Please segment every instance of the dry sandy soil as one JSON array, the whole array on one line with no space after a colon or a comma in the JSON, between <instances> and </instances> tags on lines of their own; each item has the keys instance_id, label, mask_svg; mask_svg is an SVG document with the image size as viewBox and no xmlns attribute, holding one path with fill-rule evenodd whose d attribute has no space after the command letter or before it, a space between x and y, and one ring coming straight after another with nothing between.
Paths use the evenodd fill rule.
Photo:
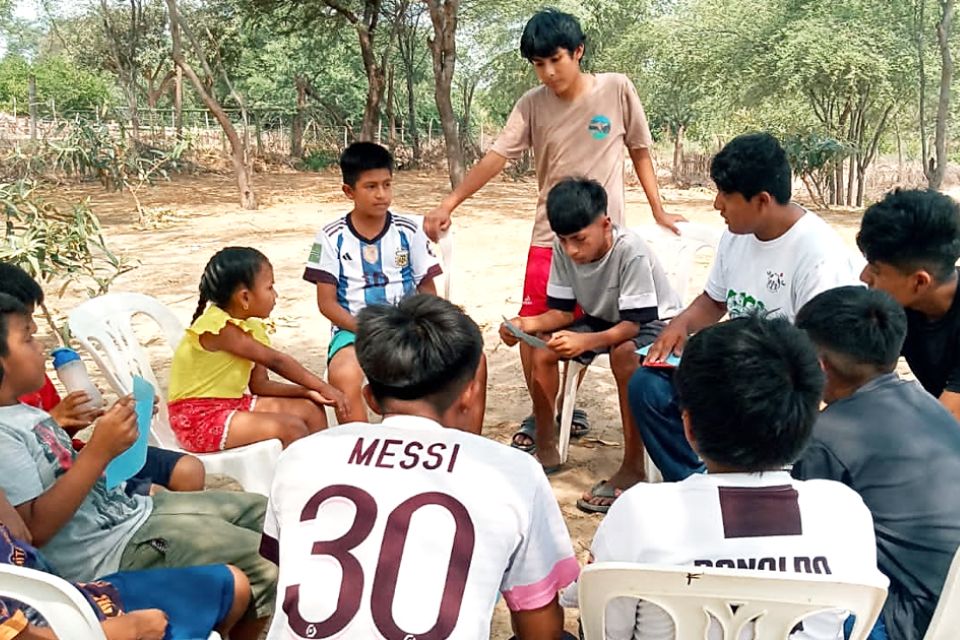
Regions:
<instances>
[{"instance_id":1,"label":"dry sandy soil","mask_svg":"<svg viewBox=\"0 0 960 640\"><path fill-rule=\"evenodd\" d=\"M257 176L256 186L262 207L253 213L238 208L233 181L227 176L182 177L149 189L143 198L145 206L171 209L175 215L158 229L136 229L133 203L123 194L107 193L95 187L62 188L46 196L71 202L87 196L103 222L111 247L140 262L139 268L116 281L113 291L142 291L163 300L186 322L196 307L199 278L206 260L219 248L229 245L251 245L263 251L273 263L280 297L274 316L277 326L275 346L292 354L317 373L324 371L329 325L317 312L312 287L300 279L315 229L349 210L336 174L283 173ZM501 315L513 315L520 306L522 276L536 199L535 181L513 182L505 180L492 183L457 210L454 219L456 257L452 296L482 327L490 371L484 435L505 443L529 408L517 351L501 345L496 334ZM620 460L621 430L614 381L609 371L597 368L588 372L577 403L589 412L593 428L589 438L572 445L567 468L550 479L579 555L583 559L601 517L580 512L574 503L583 490L615 470ZM394 210L426 214L445 194L449 184L442 175L404 172L396 176ZM668 211L720 228L723 220L712 209L712 192L700 189L678 191L664 188L663 197ZM642 190L634 184L627 192L627 225L649 224L650 214ZM860 219L858 212L843 210L824 214L851 245ZM496 611L491 638L509 638L509 613L501 601ZM701 289L709 266L705 257L693 272L688 298ZM70 292L63 300L52 302L62 312L81 300ZM568 614L567 629L575 631L575 618Z\"/></svg>"}]
</instances>

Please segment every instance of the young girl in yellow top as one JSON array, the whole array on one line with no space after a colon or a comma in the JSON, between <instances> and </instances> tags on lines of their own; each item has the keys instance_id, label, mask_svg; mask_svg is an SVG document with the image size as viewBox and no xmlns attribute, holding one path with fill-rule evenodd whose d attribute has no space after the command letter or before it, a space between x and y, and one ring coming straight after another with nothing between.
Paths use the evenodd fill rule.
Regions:
<instances>
[{"instance_id":1,"label":"young girl in yellow top","mask_svg":"<svg viewBox=\"0 0 960 640\"><path fill-rule=\"evenodd\" d=\"M274 438L280 439L285 447L297 439L327 427L323 405L335 405L338 416L350 415L344 395L299 364L294 358L272 348L262 320L270 315L276 303L273 269L266 257L255 249L244 247L227 247L215 254L206 265L200 284L200 299L192 323L174 354L169 389L169 409L171 426L184 449L194 452L212 452ZM270 381L267 370L272 371L295 384Z\"/></svg>"}]
</instances>

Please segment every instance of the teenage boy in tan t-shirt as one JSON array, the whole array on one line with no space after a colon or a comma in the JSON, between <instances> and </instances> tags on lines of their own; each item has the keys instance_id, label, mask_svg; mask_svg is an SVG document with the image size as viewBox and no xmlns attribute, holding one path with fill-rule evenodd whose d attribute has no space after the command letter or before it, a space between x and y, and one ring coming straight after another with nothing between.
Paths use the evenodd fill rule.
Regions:
<instances>
[{"instance_id":1,"label":"teenage boy in tan t-shirt","mask_svg":"<svg viewBox=\"0 0 960 640\"><path fill-rule=\"evenodd\" d=\"M525 26L520 43L521 54L532 63L542 85L528 91L516 104L503 131L486 155L426 218L424 228L433 241L451 225L451 212L501 171L509 159L517 158L525 149L534 149L539 194L531 245L528 254L520 317L537 316L547 311L547 288L554 237L546 216L546 196L552 187L566 177L577 176L596 180L604 186L608 197L608 213L614 225L624 225L624 189L623 150L627 148L657 223L677 233L676 223L684 220L682 216L667 214L662 207L649 147L653 143L641 102L632 83L624 74L585 74L580 68L585 38L576 17L549 8L534 15ZM530 451L535 448L533 416L526 418L513 438L513 446ZM625 461L620 473L634 482L643 476L642 454L636 462ZM529 388L533 349L522 342L520 347L525 377ZM585 415L576 411L574 433L586 431Z\"/></svg>"}]
</instances>

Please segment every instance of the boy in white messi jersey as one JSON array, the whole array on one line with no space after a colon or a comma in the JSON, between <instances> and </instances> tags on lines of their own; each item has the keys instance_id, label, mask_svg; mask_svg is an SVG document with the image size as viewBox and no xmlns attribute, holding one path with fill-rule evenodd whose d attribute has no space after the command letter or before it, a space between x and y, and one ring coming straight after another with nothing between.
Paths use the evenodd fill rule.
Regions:
<instances>
[{"instance_id":1,"label":"boy in white messi jersey","mask_svg":"<svg viewBox=\"0 0 960 640\"><path fill-rule=\"evenodd\" d=\"M766 319L750 314L703 330L690 339L676 375L686 439L706 464L707 474L694 474L679 482L636 485L617 498L597 531L591 549L592 560L832 575L835 579L884 585L887 581L878 571L872 516L857 493L840 483L828 480L795 481L784 468L797 458L809 439L817 416L825 378L813 346L808 337L784 318ZM615 598L606 608L605 635L610 640L673 640L674 624L666 612L655 605L629 598ZM843 613L829 611L804 618L789 640L837 640L842 638ZM577 589L565 591L562 604L576 607ZM720 627L713 623L708 639L721 638Z\"/></svg>"},{"instance_id":2,"label":"boy in white messi jersey","mask_svg":"<svg viewBox=\"0 0 960 640\"><path fill-rule=\"evenodd\" d=\"M423 637L471 640L489 636L493 609L501 593L511 611L514 630L520 640L563 638L563 618L556 594L578 577L579 569L560 510L541 468L529 455L482 437L469 418L481 388L477 373L482 354L482 337L476 324L451 303L433 296L415 295L393 306L373 305L358 314L356 354L369 383L364 389L365 400L384 417L382 424L351 423L304 438L282 454L272 489L261 552L280 566L279 610L271 627L270 639L347 637L397 639Z\"/></svg>"},{"instance_id":3,"label":"boy in white messi jersey","mask_svg":"<svg viewBox=\"0 0 960 640\"><path fill-rule=\"evenodd\" d=\"M442 270L418 219L390 212L394 161L388 149L370 142L357 142L346 148L340 159L344 194L353 201L353 210L318 230L302 278L316 285L318 310L332 323L332 333L328 349L328 376L330 384L345 393L350 401L351 421L366 421L367 415L361 392L363 373L357 361L354 347L357 313L369 304L393 303L418 292L436 294L434 279Z\"/></svg>"}]
</instances>

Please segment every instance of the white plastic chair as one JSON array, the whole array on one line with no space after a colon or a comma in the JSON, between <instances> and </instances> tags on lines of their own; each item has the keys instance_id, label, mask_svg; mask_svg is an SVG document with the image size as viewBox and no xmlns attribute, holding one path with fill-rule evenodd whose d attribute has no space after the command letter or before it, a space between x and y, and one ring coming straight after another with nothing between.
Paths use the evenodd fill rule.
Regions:
<instances>
[{"instance_id":1,"label":"white plastic chair","mask_svg":"<svg viewBox=\"0 0 960 640\"><path fill-rule=\"evenodd\" d=\"M35 609L46 621L58 638L73 640L106 640L101 624L88 601L72 584L54 575L40 571L3 563L0 567L0 596L17 600ZM221 640L221 636L213 631L207 640Z\"/></svg>"},{"instance_id":2,"label":"white plastic chair","mask_svg":"<svg viewBox=\"0 0 960 640\"><path fill-rule=\"evenodd\" d=\"M700 252L705 251L715 252L723 230L694 223L679 223L680 237L657 225L652 225L634 229L651 247L660 261L671 283L681 300L685 303L691 270ZM579 378L586 365L568 359L563 364L563 373L560 388L562 396L559 445L562 465L567 460L572 422ZM659 472L645 453L648 480L655 481L659 479ZM604 354L594 359L593 365L610 369L609 357Z\"/></svg>"},{"instance_id":3,"label":"white plastic chair","mask_svg":"<svg viewBox=\"0 0 960 640\"><path fill-rule=\"evenodd\" d=\"M131 321L135 315L148 316L159 325L171 349L175 349L184 334L184 327L170 310L155 298L137 293L110 293L83 303L69 313L69 331L92 357L108 382L117 394L124 395L131 392L133 375L140 375L152 384L160 397L159 409L151 424L150 442L156 446L176 451L183 451L170 427L167 404L153 371L147 354L134 332ZM283 446L279 440L273 439L215 453L191 454L200 459L208 473L228 475L237 480L246 491L269 495L273 474Z\"/></svg>"},{"instance_id":4,"label":"white plastic chair","mask_svg":"<svg viewBox=\"0 0 960 640\"><path fill-rule=\"evenodd\" d=\"M923 640L954 640L960 625L960 549L958 549L953 558L948 574L946 578L934 614Z\"/></svg>"},{"instance_id":5,"label":"white plastic chair","mask_svg":"<svg viewBox=\"0 0 960 640\"><path fill-rule=\"evenodd\" d=\"M579 606L585 640L603 640L606 604L615 597L632 597L654 604L665 610L674 622L677 640L704 640L713 617L722 629L724 640L738 640L742 629L755 620L754 640L785 640L799 621L814 613L831 610L850 611L857 619L850 640L865 640L885 602L888 580L878 572L876 581L869 583L842 582L829 575L803 575L743 570L632 564L633 563L594 563L584 568L579 579Z\"/></svg>"},{"instance_id":6,"label":"white plastic chair","mask_svg":"<svg viewBox=\"0 0 960 640\"><path fill-rule=\"evenodd\" d=\"M441 235L438 242L434 244L439 248L440 256L443 267L444 284L442 297L447 300L451 300L452 277L454 268L454 250L453 233L451 228ZM419 227L423 229L424 216L417 214L404 214L416 221Z\"/></svg>"}]
</instances>

